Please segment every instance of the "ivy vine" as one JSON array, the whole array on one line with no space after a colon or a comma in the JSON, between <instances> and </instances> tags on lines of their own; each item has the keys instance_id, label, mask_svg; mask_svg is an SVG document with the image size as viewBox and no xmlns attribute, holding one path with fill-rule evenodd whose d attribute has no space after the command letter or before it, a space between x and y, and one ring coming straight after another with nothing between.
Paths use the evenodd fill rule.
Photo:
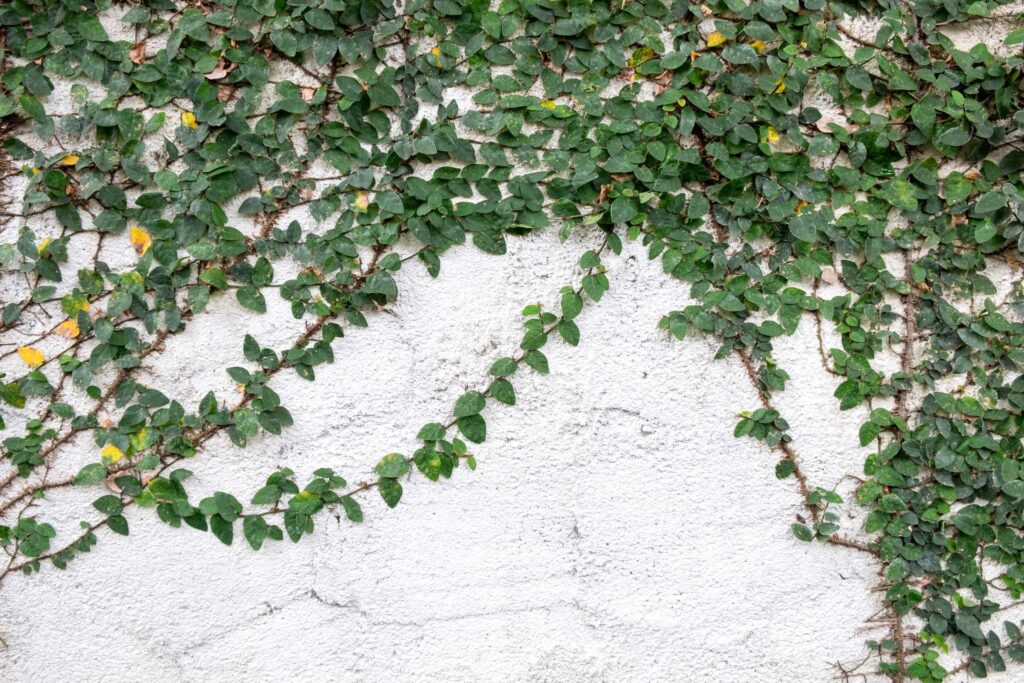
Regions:
<instances>
[{"instance_id":1,"label":"ivy vine","mask_svg":"<svg viewBox=\"0 0 1024 683\"><path fill-rule=\"evenodd\" d=\"M1024 245L1024 125L1020 15L992 0L709 0L692 4L681 0L248 0L13 0L0 6L0 359L0 548L0 578L66 565L97 544L99 529L129 534L128 507L150 508L167 525L208 531L228 545L240 534L252 548L313 533L320 512L339 507L356 524L364 519L360 499L373 491L394 508L414 471L435 482L477 462L470 448L486 440L488 403L515 404L518 372L548 372L547 343L579 344L581 311L602 298L623 239L641 242L667 275L690 284L691 303L667 313L659 324L668 337L713 339L720 358L737 357L759 398L741 414L734 433L762 441L779 453L776 476L794 482L803 510L791 526L795 538L875 557L881 569L884 636L869 642L864 662L838 671L844 677L876 671L894 680L940 681L961 670L979 677L1024 660L1021 624L1000 618L1024 593L1024 293L1020 253ZM449 248L469 242L488 254L504 255L508 240L545 228L592 243L558 301L525 306L520 350L495 360L487 377L416 435L418 450L382 456L371 480L354 485L326 466L301 486L290 468L274 471L258 491L190 499L187 480L211 437L224 433L240 449L293 424L272 382L283 371L313 382L349 328L362 326L400 295L394 274L415 260L435 277ZM774 339L794 334L802 323L816 326L821 364L834 377L839 408L865 410L859 436L866 463L847 489L865 513L864 527L842 528L843 488L810 482L774 397L790 380L772 356ZM225 298L253 316L267 312L267 297L281 297L304 326L287 348L270 348L251 335L235 341L246 364L226 369L241 398L208 395L191 407L146 385L142 371L214 300ZM65 487L92 487L100 494L79 533L57 533L39 501ZM956 27L981 21L1006 29L990 42L960 50L949 36ZM62 479L60 463L86 441L96 448L91 464Z\"/></svg>"}]
</instances>

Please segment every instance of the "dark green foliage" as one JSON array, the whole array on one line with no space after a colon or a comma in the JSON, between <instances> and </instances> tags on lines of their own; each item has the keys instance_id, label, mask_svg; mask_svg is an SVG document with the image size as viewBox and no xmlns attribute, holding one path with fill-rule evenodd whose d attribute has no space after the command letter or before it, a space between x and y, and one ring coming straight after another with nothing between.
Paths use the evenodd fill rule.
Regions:
<instances>
[{"instance_id":1,"label":"dark green foliage","mask_svg":"<svg viewBox=\"0 0 1024 683\"><path fill-rule=\"evenodd\" d=\"M166 0L112 9L109 1L17 0L0 7L0 168L20 169L27 187L0 248L0 275L28 284L22 301L3 302L0 334L17 336L46 310L64 315L61 351L48 357L28 344L16 350L29 367L21 377L0 377L0 401L26 425L3 440L3 457L37 496L57 485L91 486L104 493L92 504L104 517L58 548L53 527L1 502L0 542L16 557L2 574L37 571L44 557L60 568L95 544L99 525L126 535L128 506L151 507L166 524L208 531L230 545L238 527L251 547L310 534L321 511L336 508L357 524L365 514L355 496L376 487L386 506L395 507L414 468L433 482L477 461L465 445L487 439L486 410L517 402L513 380L522 365L547 374L549 338L580 344L583 310L610 288L603 260L627 238L641 242L667 275L690 284L690 303L665 315L659 326L675 339L704 334L718 344L718 357L739 356L763 404L742 414L735 430L781 451L775 475L798 486L808 515L790 526L799 541L839 542L839 494L806 482L786 420L770 402L790 379L772 358L773 344L805 322L835 334L840 348L819 347L840 410L867 409L859 439L867 458L855 499L868 510L863 541L854 544L883 563L886 609L922 623L919 640L874 642L882 674L934 682L948 676L937 655L950 645L964 654L962 667L979 676L1024 658L1019 627L992 622L1000 606L1024 593L1022 432L1024 332L1019 250L1023 244L1021 29L1007 36L1008 58L982 45L962 52L938 28L1000 11L996 2L839 3L712 0L702 5L657 0L489 3L413 0L399 13L389 2L206 2L200 7ZM291 469L275 471L246 504L224 491L190 503L182 461L199 455L208 439L222 431L240 448L290 427L293 417L271 385L282 370L314 382L318 366L335 361L336 341L399 296L397 272L414 256L436 277L445 251L462 243L499 256L516 236L547 227L598 244L581 255L579 280L561 290L553 308L526 306L522 342L455 402L449 421L425 424L412 456L389 454L375 466L376 480L353 486L325 467L300 488ZM226 369L240 397L207 396L195 407L145 387L137 371L215 300L225 299L247 316L284 304L305 330L284 349L267 348L251 335L237 341L240 365ZM98 259L76 271L68 263L85 248L84 234L135 247L136 266L118 273ZM93 439L97 458L65 482L44 481L41 474L79 432ZM857 12L877 15L877 36L857 36L846 23ZM55 82L74 80L69 111L54 111ZM60 396L73 389L94 402L82 415ZM135 29L136 43L114 39L117 20ZM285 214L301 207L312 220L283 222ZM297 76L271 83L271 64ZM473 93L468 105L452 99L455 88Z\"/></svg>"}]
</instances>

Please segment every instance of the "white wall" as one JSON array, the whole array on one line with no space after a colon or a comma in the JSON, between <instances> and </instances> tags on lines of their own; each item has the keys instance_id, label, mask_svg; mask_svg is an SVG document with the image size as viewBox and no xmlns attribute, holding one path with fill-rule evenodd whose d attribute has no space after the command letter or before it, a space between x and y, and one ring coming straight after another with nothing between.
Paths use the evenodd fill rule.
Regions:
<instances>
[{"instance_id":1,"label":"white wall","mask_svg":"<svg viewBox=\"0 0 1024 683\"><path fill-rule=\"evenodd\" d=\"M885 637L884 629L865 627L879 607L877 567L860 553L796 541L788 529L801 509L794 483L773 477L777 455L750 439L732 438L736 412L757 407L754 391L736 361L712 361L713 346L701 340L671 341L655 328L660 316L686 303L687 288L666 278L635 244L610 261L612 289L603 302L583 311L579 349L552 343L548 377L521 370L516 384L519 406L487 408L489 440L475 449L480 467L435 485L414 474L396 511L368 495L365 525L321 515L315 535L252 552L241 539L228 549L210 535L164 527L150 510L130 510L131 537L103 533L95 551L76 560L68 571L13 578L0 590L0 679L10 681L77 680L276 680L297 677L362 681L828 681L836 674L833 663L854 664L866 653L865 639ZM463 246L446 255L437 281L411 262L401 274L399 304L336 344L337 361L311 384L285 372L272 381L297 421L281 438L262 438L243 451L219 437L191 464L193 499L215 489L249 495L278 466L294 467L302 479L325 464L358 482L385 452L411 450L421 424L446 417L456 396L481 385L491 361L514 350L520 337L520 308L537 300L553 305L587 243L558 244L553 231L510 242L510 255L495 258ZM796 449L813 484L829 486L862 466L856 435L863 411L835 412L834 380L822 370L809 320L794 338L779 342L778 360L794 379L777 403L792 425ZM271 312L256 319L229 301L217 301L158 357L148 381L191 406L210 388L226 397L232 382L214 369L242 363L241 338L248 331L269 347L284 348L299 328L281 301L271 297ZM97 493L74 490L53 493L45 511L69 533ZM70 472L97 455L84 441L66 467ZM844 529L859 529L858 511L850 507Z\"/></svg>"},{"instance_id":2,"label":"white wall","mask_svg":"<svg viewBox=\"0 0 1024 683\"><path fill-rule=\"evenodd\" d=\"M635 244L623 256L610 258L612 290L579 318L584 340L576 350L554 342L549 377L521 371L518 406L488 409L489 437L476 451L481 465L436 485L414 474L396 511L370 496L364 526L326 517L312 538L272 545L257 554L241 542L228 549L208 534L163 526L151 511L131 510L131 537L104 534L94 552L75 561L68 571L14 578L3 588L0 633L8 644L0 670L4 680L101 679L265 680L300 675L358 680L759 680L824 681L832 676L831 662L854 662L864 654L862 623L877 610L874 566L855 552L797 542L787 528L800 510L794 485L774 479L776 456L752 440L731 437L737 410L756 407L756 396L738 363L713 360L709 342L673 342L655 328L660 315L687 302L687 288L667 279ZM243 451L220 439L192 463L194 498L207 490L254 491L277 465L292 465L302 476L325 464L358 481L384 452L411 450L420 424L444 417L461 391L478 386L492 360L516 348L523 303L555 300L586 243L559 245L551 232L512 242L509 256L493 258L466 246L450 253L436 282L411 262L400 276L400 304L336 344L337 362L310 384L287 372L273 380L297 421L281 438L264 438ZM832 415L831 383L819 366L809 326L779 358L795 378L782 403L813 481L829 486L862 462L855 443L860 414ZM207 370L240 362L241 350L219 340L240 339L251 318L224 301L194 322L158 359L153 383L195 400L222 381ZM279 306L258 322L257 339L282 344L294 323ZM73 491L50 501L74 519L90 501Z\"/></svg>"}]
</instances>

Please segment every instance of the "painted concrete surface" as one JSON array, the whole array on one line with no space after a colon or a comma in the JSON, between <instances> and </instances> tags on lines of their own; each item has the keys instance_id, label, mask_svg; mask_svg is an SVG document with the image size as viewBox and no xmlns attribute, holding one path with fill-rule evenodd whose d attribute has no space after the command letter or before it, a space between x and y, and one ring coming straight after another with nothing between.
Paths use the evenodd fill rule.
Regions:
<instances>
[{"instance_id":1,"label":"painted concrete surface","mask_svg":"<svg viewBox=\"0 0 1024 683\"><path fill-rule=\"evenodd\" d=\"M581 346L549 345L550 376L522 371L515 384L519 405L488 407L488 442L475 448L480 468L434 484L414 474L396 511L373 496L365 497L366 524L322 514L314 536L253 552L241 541L228 549L210 535L165 527L150 510L130 510L131 537L103 533L95 551L75 561L68 571L13 578L0 593L0 679L7 681L267 681L296 678L354 681L827 681L864 657L866 641L886 634L870 621L879 609L877 566L855 551L796 542L788 528L801 510L794 484L774 478L775 453L752 440L732 438L737 411L757 408L757 397L736 361L713 361L714 346L703 340L672 341L655 328L660 316L688 303L687 287L667 279L638 245L628 244L623 255L609 258L611 292L580 316ZM262 437L243 451L217 437L190 466L193 499L219 489L246 496L280 465L294 468L302 481L317 467L331 466L354 482L368 477L382 453L410 451L422 423L446 418L456 396L481 385L493 360L517 348L522 305L542 301L553 306L563 285L575 281L577 256L592 243L580 237L561 245L551 231L511 241L508 255L496 258L462 246L444 257L441 276L434 281L413 261L399 275L400 301L336 344L336 363L319 369L315 385L284 372L273 381L297 423L280 437ZM269 313L255 318L230 301L216 301L157 357L145 381L192 406L210 389L227 396L233 384L218 368L242 363L241 338L250 332L266 346L285 347L301 328L281 300L268 296ZM790 423L804 468L814 484L830 487L862 467L856 435L863 411L836 412L833 379L820 365L814 328L808 319L795 337L780 341L777 359L794 379L777 404ZM53 494L44 511L69 535L97 492L70 490ZM82 442L63 466L71 472L96 458L91 445ZM982 24L948 31L960 42L975 43L986 29ZM843 531L857 532L862 511L845 505Z\"/></svg>"},{"instance_id":2,"label":"painted concrete surface","mask_svg":"<svg viewBox=\"0 0 1024 683\"><path fill-rule=\"evenodd\" d=\"M612 288L605 300L580 316L581 346L550 345L551 375L524 374L517 386L519 405L488 410L490 437L477 451L480 467L436 484L414 475L396 511L367 496L365 525L326 517L312 538L270 546L257 554L241 543L227 549L208 534L164 527L150 511L132 510L130 538L104 534L98 547L67 570L11 580L0 603L0 633L7 642L0 673L5 680L52 680L73 669L80 680L212 680L234 675L253 681L300 675L348 680L828 680L833 661L854 662L864 653L862 626L876 609L876 568L853 552L797 542L787 529L800 509L793 485L774 479L775 456L756 442L731 437L737 411L756 407L756 397L739 364L712 361L713 349L706 341L673 342L655 328L660 315L687 302L686 287L667 280L634 244L609 260ZM554 300L587 243L559 244L550 233L514 241L507 257L487 256L467 246L451 252L435 282L413 263L402 272L400 303L339 343L336 360L311 385L288 373L274 380L297 423L281 437L263 438L245 451L219 440L193 463L195 497L216 489L253 492L276 466L289 465L305 476L318 466L332 466L354 480L367 475L381 453L410 450L419 425L445 416L455 396L479 384L492 360L516 347L523 303ZM812 477L830 485L859 464L856 414L827 415L831 379L809 362L787 400L811 421L793 420ZM214 340L242 337L250 320L227 302L201 317L160 356L153 378L197 399L214 384L203 371L239 361L240 349ZM75 519L89 499L69 493L50 502ZM814 349L810 327L787 355L798 360ZM270 311L253 334L268 333L282 311Z\"/></svg>"}]
</instances>

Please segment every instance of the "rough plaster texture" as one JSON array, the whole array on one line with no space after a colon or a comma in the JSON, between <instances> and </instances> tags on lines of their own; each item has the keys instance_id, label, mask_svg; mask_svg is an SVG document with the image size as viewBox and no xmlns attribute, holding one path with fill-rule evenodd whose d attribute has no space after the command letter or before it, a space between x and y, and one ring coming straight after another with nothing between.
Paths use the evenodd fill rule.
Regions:
<instances>
[{"instance_id":1,"label":"rough plaster texture","mask_svg":"<svg viewBox=\"0 0 1024 683\"><path fill-rule=\"evenodd\" d=\"M542 377L524 370L515 382L520 405L488 407L488 442L475 449L481 467L435 485L414 474L399 508L390 512L375 495L364 498L367 523L357 526L338 516L321 516L314 536L252 552L241 540L228 549L208 534L165 527L150 510L130 510L131 537L103 534L95 551L74 561L69 571L13 578L0 593L0 679L7 681L87 680L184 681L308 679L442 681L826 681L865 655L864 640L885 636L868 622L879 609L876 565L855 551L797 542L788 529L801 510L794 484L773 477L777 455L752 440L731 437L737 411L758 406L744 370L735 361L713 361L714 347L704 340L671 341L655 327L661 315L688 303L687 287L668 280L634 243L622 256L609 258L612 291L578 319L584 337L576 350L555 342L548 349L552 373ZM409 450L422 423L444 418L457 395L480 384L492 360L513 350L520 336L519 310L526 302L556 302L558 289L571 280L585 240L559 244L552 231L510 241L510 254L493 258L466 246L448 253L437 281L412 262L399 274L400 301L336 344L336 364L319 368L315 385L283 372L273 383L297 421L283 436L262 438L243 451L218 436L189 467L195 472L190 489L195 500L212 491L252 492L279 466L293 467L301 480L319 466L330 466L357 482L384 452ZM157 359L146 381L190 406L211 389L228 396L232 384L218 368L241 363L241 337L248 331L269 347L285 348L300 329L280 300L269 296L269 314L254 318L229 300L214 301ZM777 359L794 379L777 404L790 421L805 471L814 484L832 487L864 462L855 436L864 411L835 412L834 381L820 366L814 329L808 320L794 337L780 342ZM53 493L46 516L72 530L96 491ZM961 46L979 42L994 23L948 30ZM96 459L93 446L80 442L66 470ZM843 531L859 529L861 511L847 506Z\"/></svg>"},{"instance_id":2,"label":"rough plaster texture","mask_svg":"<svg viewBox=\"0 0 1024 683\"><path fill-rule=\"evenodd\" d=\"M129 539L105 534L94 552L76 561L69 571L16 579L4 589L0 628L8 646L0 671L7 680L53 680L73 669L81 679L211 680L232 675L259 681L298 674L358 680L768 680L819 681L831 677L830 661L855 661L865 650L858 630L877 608L871 591L876 569L854 553L796 542L787 529L799 507L796 491L773 477L774 455L754 441L732 438L735 412L756 406L756 397L739 364L713 361L710 343L674 343L654 328L660 315L687 302L686 287L667 280L636 246L611 261L612 291L579 320L584 338L578 349L552 344L550 376L525 375L518 383L520 406L489 411L489 439L478 451L481 466L438 485L414 477L395 512L371 497L362 527L331 518L300 544L276 544L255 555L243 543L227 549L209 535L164 527L150 511L132 510ZM338 344L337 359L312 385L286 373L274 382L297 418L294 428L241 452L222 439L194 463L196 496L210 490L253 491L272 468L288 464L304 475L325 464L358 478L384 452L409 449L421 423L443 416L455 397L478 382L494 358L515 347L522 303L554 299L583 245L559 245L551 233L513 242L507 257L489 257L468 247L452 252L435 282L414 265L400 276L404 295L394 309ZM833 483L859 463L855 429L861 416L828 414L829 381L816 363L794 363L814 348L809 326L780 361L794 369L794 388L782 407L806 417L793 426L814 480ZM221 381L204 370L239 362L240 349L212 342L245 334L288 337L282 309L254 322L226 302L198 319L162 356L153 383L197 398ZM82 514L82 496L66 495L70 515Z\"/></svg>"}]
</instances>

